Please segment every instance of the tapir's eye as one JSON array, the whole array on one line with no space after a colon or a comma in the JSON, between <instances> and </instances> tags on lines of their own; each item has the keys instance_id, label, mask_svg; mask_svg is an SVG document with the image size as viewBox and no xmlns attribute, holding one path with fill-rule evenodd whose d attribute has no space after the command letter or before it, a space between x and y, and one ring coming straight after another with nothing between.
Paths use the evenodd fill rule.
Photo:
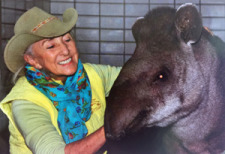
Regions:
<instances>
[{"instance_id":1,"label":"tapir's eye","mask_svg":"<svg viewBox=\"0 0 225 154\"><path fill-rule=\"evenodd\" d=\"M169 75L168 71L162 71L158 73L157 74L153 82L158 82L156 81L164 82L168 80L168 75Z\"/></svg>"},{"instance_id":2,"label":"tapir's eye","mask_svg":"<svg viewBox=\"0 0 225 154\"><path fill-rule=\"evenodd\" d=\"M160 74L159 76L158 74L158 79L162 79L165 78L164 74Z\"/></svg>"}]
</instances>

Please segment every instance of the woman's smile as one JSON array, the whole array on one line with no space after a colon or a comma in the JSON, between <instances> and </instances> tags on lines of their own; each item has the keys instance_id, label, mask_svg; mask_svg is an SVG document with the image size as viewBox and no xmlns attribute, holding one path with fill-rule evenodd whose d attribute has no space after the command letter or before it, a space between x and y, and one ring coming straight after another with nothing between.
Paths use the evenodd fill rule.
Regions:
<instances>
[{"instance_id":1,"label":"woman's smile","mask_svg":"<svg viewBox=\"0 0 225 154\"><path fill-rule=\"evenodd\" d=\"M61 65L69 64L71 62L72 58L69 58L65 60L58 63Z\"/></svg>"}]
</instances>

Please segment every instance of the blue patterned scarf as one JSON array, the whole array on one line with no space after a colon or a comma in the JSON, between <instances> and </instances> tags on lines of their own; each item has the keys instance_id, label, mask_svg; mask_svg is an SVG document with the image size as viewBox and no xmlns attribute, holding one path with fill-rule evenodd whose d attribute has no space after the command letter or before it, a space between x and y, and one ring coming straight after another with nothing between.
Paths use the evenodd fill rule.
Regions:
<instances>
[{"instance_id":1,"label":"blue patterned scarf","mask_svg":"<svg viewBox=\"0 0 225 154\"><path fill-rule=\"evenodd\" d=\"M59 84L55 82L46 74L42 72L30 65L25 65L26 71L26 77L30 84L31 84L51 100L54 105L58 111L58 125L63 137L66 144L79 140L86 136L88 132L85 123L90 117L91 113L91 89L89 80L86 72L80 60L79 59L78 66L77 70L75 75L67 77L67 79L64 85Z\"/></svg>"}]
</instances>

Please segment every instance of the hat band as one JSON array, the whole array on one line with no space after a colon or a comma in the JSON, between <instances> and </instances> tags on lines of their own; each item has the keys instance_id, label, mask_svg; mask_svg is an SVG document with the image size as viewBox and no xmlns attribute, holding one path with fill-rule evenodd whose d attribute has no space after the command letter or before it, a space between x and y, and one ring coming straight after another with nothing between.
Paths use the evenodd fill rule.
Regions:
<instances>
[{"instance_id":1,"label":"hat band","mask_svg":"<svg viewBox=\"0 0 225 154\"><path fill-rule=\"evenodd\" d=\"M49 22L54 19L58 19L59 18L52 16L54 17L50 17L40 23L30 31L33 33L34 33L41 27L45 24Z\"/></svg>"}]
</instances>

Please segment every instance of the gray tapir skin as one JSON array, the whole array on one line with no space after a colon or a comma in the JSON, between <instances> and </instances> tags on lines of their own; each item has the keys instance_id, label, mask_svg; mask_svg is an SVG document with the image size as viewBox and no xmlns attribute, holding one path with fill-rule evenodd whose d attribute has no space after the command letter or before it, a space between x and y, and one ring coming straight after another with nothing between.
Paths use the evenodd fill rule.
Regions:
<instances>
[{"instance_id":1,"label":"gray tapir skin","mask_svg":"<svg viewBox=\"0 0 225 154\"><path fill-rule=\"evenodd\" d=\"M136 48L132 56L123 67L117 79L114 84L108 99L105 115L105 129L107 141L121 141L126 136L134 132L138 132L141 128L151 127L155 126L169 128L163 137L163 143L157 146L166 150L162 153L180 154L185 153L214 154L221 153L225 150L225 48L225 44L221 39L214 35L203 27L201 16L195 6L191 4L184 4L176 10L172 8L157 8L147 13L144 18L136 21L131 29L136 42ZM154 139L149 136L149 143Z\"/></svg>"}]
</instances>

